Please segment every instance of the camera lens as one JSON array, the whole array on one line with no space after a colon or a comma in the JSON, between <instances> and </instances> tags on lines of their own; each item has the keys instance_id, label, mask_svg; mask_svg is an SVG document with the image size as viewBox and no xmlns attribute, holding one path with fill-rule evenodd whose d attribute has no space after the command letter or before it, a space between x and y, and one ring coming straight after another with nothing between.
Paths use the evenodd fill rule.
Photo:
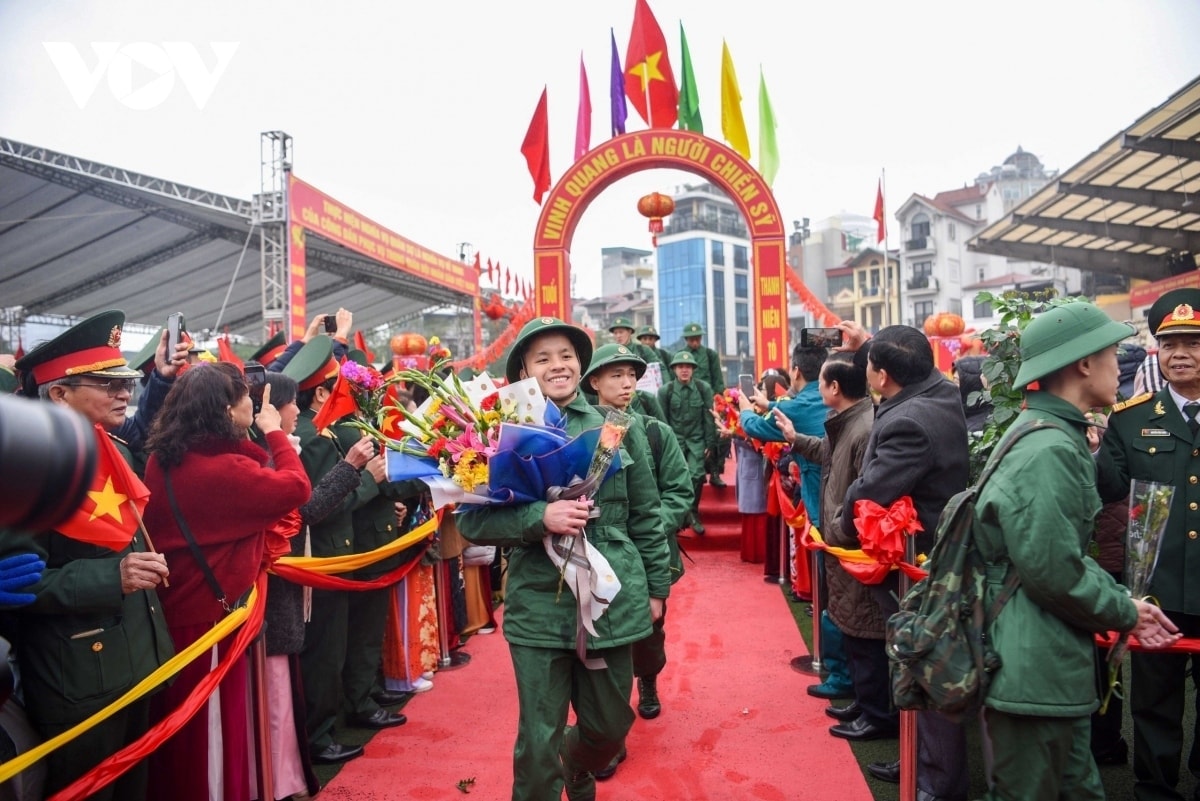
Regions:
<instances>
[{"instance_id":1,"label":"camera lens","mask_svg":"<svg viewBox=\"0 0 1200 801\"><path fill-rule=\"evenodd\" d=\"M6 504L0 504L0 526L35 532L50 529L69 517L78 508L91 484L96 464L96 442L92 427L77 413L42 402L16 397L0 396L0 484L6 488Z\"/></svg>"}]
</instances>

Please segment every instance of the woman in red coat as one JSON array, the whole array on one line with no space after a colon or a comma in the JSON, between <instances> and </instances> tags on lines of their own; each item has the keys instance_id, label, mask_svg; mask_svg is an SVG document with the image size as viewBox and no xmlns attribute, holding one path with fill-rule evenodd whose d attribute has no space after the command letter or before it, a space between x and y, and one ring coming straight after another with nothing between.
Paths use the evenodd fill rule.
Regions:
<instances>
[{"instance_id":1,"label":"woman in red coat","mask_svg":"<svg viewBox=\"0 0 1200 801\"><path fill-rule=\"evenodd\" d=\"M255 416L245 380L237 367L225 362L195 365L177 379L155 420L147 445L152 454L146 469L146 484L152 492L144 518L154 543L172 567L171 582L159 595L176 649L180 651L209 631L253 586L262 564L265 528L309 500L310 484L297 454L282 429L280 415L265 392L261 411ZM243 800L251 797L250 745L248 741L248 678L245 657L237 660L208 703L179 732L152 754L148 797L174 801ZM170 687L154 697L153 715L161 718L176 708L224 655L226 641L184 668ZM247 437L253 422L265 436L269 454ZM184 531L190 532L201 554L194 554Z\"/></svg>"}]
</instances>

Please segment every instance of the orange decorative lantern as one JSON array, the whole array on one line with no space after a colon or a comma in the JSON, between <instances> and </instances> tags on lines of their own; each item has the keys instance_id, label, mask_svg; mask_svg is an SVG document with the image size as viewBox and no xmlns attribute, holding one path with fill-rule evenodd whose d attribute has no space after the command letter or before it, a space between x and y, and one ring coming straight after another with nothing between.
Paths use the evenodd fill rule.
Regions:
<instances>
[{"instance_id":1,"label":"orange decorative lantern","mask_svg":"<svg viewBox=\"0 0 1200 801\"><path fill-rule=\"evenodd\" d=\"M653 192L640 198L637 205L638 212L649 219L649 230L652 234L652 245L657 246L657 233L664 231L663 218L670 215L674 210L675 204L672 198L657 192Z\"/></svg>"},{"instance_id":2,"label":"orange decorative lantern","mask_svg":"<svg viewBox=\"0 0 1200 801\"><path fill-rule=\"evenodd\" d=\"M484 314L491 320L496 320L510 316L511 310L503 301L498 292L492 292L489 296L487 302L481 309Z\"/></svg>"},{"instance_id":3,"label":"orange decorative lantern","mask_svg":"<svg viewBox=\"0 0 1200 801\"><path fill-rule=\"evenodd\" d=\"M392 353L398 356L424 355L428 345L424 337L416 333L403 333L392 336L389 343Z\"/></svg>"},{"instance_id":4,"label":"orange decorative lantern","mask_svg":"<svg viewBox=\"0 0 1200 801\"><path fill-rule=\"evenodd\" d=\"M933 315L926 319L923 329L927 336L945 337L956 337L962 334L965 329L965 321L960 315L944 312Z\"/></svg>"}]
</instances>

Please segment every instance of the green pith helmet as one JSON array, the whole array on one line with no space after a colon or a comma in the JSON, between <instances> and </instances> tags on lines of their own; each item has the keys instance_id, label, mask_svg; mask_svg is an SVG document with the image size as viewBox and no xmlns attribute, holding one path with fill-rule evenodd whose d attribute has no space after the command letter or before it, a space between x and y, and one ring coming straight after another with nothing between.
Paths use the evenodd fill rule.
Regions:
<instances>
[{"instance_id":1,"label":"green pith helmet","mask_svg":"<svg viewBox=\"0 0 1200 801\"><path fill-rule=\"evenodd\" d=\"M646 371L646 362L627 346L610 343L597 348L592 357L591 363L587 370L582 377L584 385L588 387L587 380L602 368L609 365L626 363L634 365L636 377L640 379Z\"/></svg>"},{"instance_id":2,"label":"green pith helmet","mask_svg":"<svg viewBox=\"0 0 1200 801\"><path fill-rule=\"evenodd\" d=\"M616 317L607 330L611 333L618 329L626 329L632 332L635 330L631 320L625 317Z\"/></svg>"},{"instance_id":3,"label":"green pith helmet","mask_svg":"<svg viewBox=\"0 0 1200 801\"><path fill-rule=\"evenodd\" d=\"M704 336L704 330L700 324L694 322L692 323L688 323L683 329L682 336L686 338L696 336Z\"/></svg>"},{"instance_id":4,"label":"green pith helmet","mask_svg":"<svg viewBox=\"0 0 1200 801\"><path fill-rule=\"evenodd\" d=\"M1030 322L1021 334L1020 347L1022 362L1015 383L1016 387L1024 387L1036 380L1118 342L1135 333L1131 326L1113 320L1094 304L1087 302L1072 302L1041 313Z\"/></svg>"},{"instance_id":5,"label":"green pith helmet","mask_svg":"<svg viewBox=\"0 0 1200 801\"><path fill-rule=\"evenodd\" d=\"M109 310L95 315L80 322L48 342L39 345L15 363L16 371L31 377L34 387L54 380L82 374L113 378L139 378L142 372L128 366L120 347L125 315L121 310Z\"/></svg>"},{"instance_id":6,"label":"green pith helmet","mask_svg":"<svg viewBox=\"0 0 1200 801\"><path fill-rule=\"evenodd\" d=\"M661 338L654 326L650 325L647 325L637 330L635 335L637 339L648 336L653 338L656 342L661 339Z\"/></svg>"},{"instance_id":7,"label":"green pith helmet","mask_svg":"<svg viewBox=\"0 0 1200 801\"><path fill-rule=\"evenodd\" d=\"M163 326L152 336L135 356L129 361L128 366L132 368L143 372L147 372L147 368L153 368L157 349L166 326Z\"/></svg>"},{"instance_id":8,"label":"green pith helmet","mask_svg":"<svg viewBox=\"0 0 1200 801\"><path fill-rule=\"evenodd\" d=\"M523 368L523 358L530 341L543 334L558 333L567 336L575 348L581 371L586 371L590 365L593 349L592 341L584 330L553 317L541 317L531 320L523 326L511 349L506 364L506 377L509 383L514 383L520 380L520 373Z\"/></svg>"},{"instance_id":9,"label":"green pith helmet","mask_svg":"<svg viewBox=\"0 0 1200 801\"><path fill-rule=\"evenodd\" d=\"M683 350L676 353L672 358L669 366L673 368L674 366L685 365L695 367L697 363L693 354L687 350Z\"/></svg>"},{"instance_id":10,"label":"green pith helmet","mask_svg":"<svg viewBox=\"0 0 1200 801\"><path fill-rule=\"evenodd\" d=\"M333 340L325 335L319 335L314 337L300 349L284 368L283 373L296 380L300 391L316 388L329 379L337 376L340 368L333 355Z\"/></svg>"}]
</instances>

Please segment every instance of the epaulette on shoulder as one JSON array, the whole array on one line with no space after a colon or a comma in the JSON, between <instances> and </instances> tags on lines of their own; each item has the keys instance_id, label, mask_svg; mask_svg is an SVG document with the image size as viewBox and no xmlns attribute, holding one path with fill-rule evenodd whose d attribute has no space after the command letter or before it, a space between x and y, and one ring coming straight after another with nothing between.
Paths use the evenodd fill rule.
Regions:
<instances>
[{"instance_id":1,"label":"epaulette on shoulder","mask_svg":"<svg viewBox=\"0 0 1200 801\"><path fill-rule=\"evenodd\" d=\"M108 437L112 440L126 447L130 447L128 442L117 436L109 432L106 432Z\"/></svg>"},{"instance_id":2,"label":"epaulette on shoulder","mask_svg":"<svg viewBox=\"0 0 1200 801\"><path fill-rule=\"evenodd\" d=\"M1154 397L1154 393L1147 392L1116 404L1112 408L1112 413L1116 413L1140 404L1149 400Z\"/></svg>"}]
</instances>

